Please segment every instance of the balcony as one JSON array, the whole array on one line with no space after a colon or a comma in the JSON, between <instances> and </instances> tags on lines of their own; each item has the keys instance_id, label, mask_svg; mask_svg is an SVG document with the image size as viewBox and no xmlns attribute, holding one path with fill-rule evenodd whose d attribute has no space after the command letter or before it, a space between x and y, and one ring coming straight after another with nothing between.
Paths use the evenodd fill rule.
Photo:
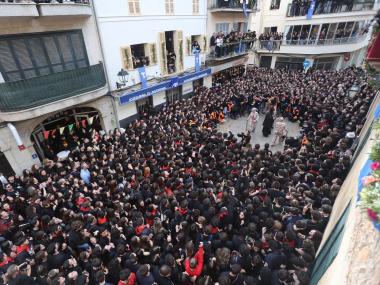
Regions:
<instances>
[{"instance_id":1,"label":"balcony","mask_svg":"<svg viewBox=\"0 0 380 285\"><path fill-rule=\"evenodd\" d=\"M54 109L59 109L95 99L96 97L95 91L106 87L106 81L102 62L99 64L83 68L48 75L29 79L11 82L7 82L0 84L0 111L6 114L8 120L19 120L54 111ZM12 117L12 113L25 111L30 114ZM87 95L85 96L77 97L69 102L64 102L78 95ZM38 113L29 110L34 108L38 109ZM50 104L57 103L53 108ZM50 106L44 106L46 110L39 106L48 105ZM104 91L101 96L102 96L108 91Z\"/></svg>"},{"instance_id":2,"label":"balcony","mask_svg":"<svg viewBox=\"0 0 380 285\"><path fill-rule=\"evenodd\" d=\"M234 12L243 13L243 4L241 4L239 0L227 0L229 1L221 0L213 0L210 6L209 5L209 9L211 13L220 12ZM247 1L249 2L246 5L246 9L247 13L249 13L253 12L254 8L251 1Z\"/></svg>"},{"instance_id":3,"label":"balcony","mask_svg":"<svg viewBox=\"0 0 380 285\"><path fill-rule=\"evenodd\" d=\"M323 1L321 2L317 0L315 6L313 14L314 16L331 14L344 13L357 12L368 11L373 10L374 6L374 1L359 2L355 1L350 5L346 3L339 4L333 5L332 1ZM306 17L309 7L308 5L300 5L303 3L299 1L293 1L293 3L289 4L287 10L287 17Z\"/></svg>"},{"instance_id":4,"label":"balcony","mask_svg":"<svg viewBox=\"0 0 380 285\"><path fill-rule=\"evenodd\" d=\"M257 52L261 52L288 53L293 54L297 53L302 54L326 54L348 52L352 52L361 48L367 45L370 37L369 33L364 35L347 38L323 39L312 39L304 40L300 39L296 40L290 40L282 39L284 40L262 41L257 41L256 48Z\"/></svg>"},{"instance_id":5,"label":"balcony","mask_svg":"<svg viewBox=\"0 0 380 285\"><path fill-rule=\"evenodd\" d=\"M33 1L7 1L3 0L3 1L0 0L0 19L8 18L21 17L37 17L39 16L38 11L36 5Z\"/></svg>"},{"instance_id":6,"label":"balcony","mask_svg":"<svg viewBox=\"0 0 380 285\"><path fill-rule=\"evenodd\" d=\"M51 1L39 1L38 7L39 15L44 17L51 16L80 16L84 17L88 16L88 17L92 15L92 9L89 3L89 0L85 0L67 1L62 3L55 1Z\"/></svg>"},{"instance_id":7,"label":"balcony","mask_svg":"<svg viewBox=\"0 0 380 285\"><path fill-rule=\"evenodd\" d=\"M249 51L253 50L253 48L255 45L255 41L253 40L244 40L239 42L233 43L228 43L224 44L220 47L216 46L214 51L208 55L206 61L207 61L207 65L211 66L226 62L247 55Z\"/></svg>"}]
</instances>

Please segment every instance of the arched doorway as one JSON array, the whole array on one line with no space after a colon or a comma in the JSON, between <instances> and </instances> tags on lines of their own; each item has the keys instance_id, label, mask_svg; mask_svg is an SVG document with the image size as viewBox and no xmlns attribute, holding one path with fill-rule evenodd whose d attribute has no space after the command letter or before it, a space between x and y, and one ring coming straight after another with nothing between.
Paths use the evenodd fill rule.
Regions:
<instances>
[{"instance_id":1,"label":"arched doorway","mask_svg":"<svg viewBox=\"0 0 380 285\"><path fill-rule=\"evenodd\" d=\"M81 107L62 111L51 116L38 125L33 131L31 135L31 140L34 144L36 150L41 160L45 158L54 159L57 153L66 150L70 150L76 147L80 141L86 137L90 139L92 130L100 130L102 127L99 113L96 109L89 107Z\"/></svg>"}]
</instances>

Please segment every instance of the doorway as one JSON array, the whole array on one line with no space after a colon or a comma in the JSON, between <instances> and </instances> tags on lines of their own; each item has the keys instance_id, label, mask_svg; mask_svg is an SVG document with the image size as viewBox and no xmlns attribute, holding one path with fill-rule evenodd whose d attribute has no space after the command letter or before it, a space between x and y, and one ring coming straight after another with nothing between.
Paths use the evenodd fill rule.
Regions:
<instances>
[{"instance_id":1,"label":"doorway","mask_svg":"<svg viewBox=\"0 0 380 285\"><path fill-rule=\"evenodd\" d=\"M151 96L147 96L149 97L146 97L136 101L136 105L139 119L144 119L149 117L150 116L153 109L153 97Z\"/></svg>"},{"instance_id":2,"label":"doorway","mask_svg":"<svg viewBox=\"0 0 380 285\"><path fill-rule=\"evenodd\" d=\"M178 87L170 89L166 91L166 100L167 104L169 104L173 103L182 99L182 86L178 86Z\"/></svg>"},{"instance_id":3,"label":"doorway","mask_svg":"<svg viewBox=\"0 0 380 285\"><path fill-rule=\"evenodd\" d=\"M15 173L12 168L5 155L3 152L0 152L0 173L1 173L6 177L8 177L15 174Z\"/></svg>"},{"instance_id":4,"label":"doorway","mask_svg":"<svg viewBox=\"0 0 380 285\"><path fill-rule=\"evenodd\" d=\"M99 113L96 109L88 107L83 107L66 110L58 113L51 116L35 127L31 135L31 140L41 161L46 158L51 159L56 158L56 154L64 150L70 150L78 146L78 144L86 138L92 139L91 138L92 129L98 131L102 129Z\"/></svg>"}]
</instances>

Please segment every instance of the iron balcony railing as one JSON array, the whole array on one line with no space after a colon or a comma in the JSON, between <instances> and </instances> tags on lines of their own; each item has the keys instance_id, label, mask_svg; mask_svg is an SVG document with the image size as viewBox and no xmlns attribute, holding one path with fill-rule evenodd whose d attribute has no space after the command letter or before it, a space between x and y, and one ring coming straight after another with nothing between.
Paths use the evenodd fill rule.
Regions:
<instances>
[{"instance_id":1,"label":"iron balcony railing","mask_svg":"<svg viewBox=\"0 0 380 285\"><path fill-rule=\"evenodd\" d=\"M251 50L254 46L254 44L255 40L242 40L238 42L228 43L226 43L220 46L215 46L215 50L211 50L213 51L207 56L210 58L216 58L229 57L238 55L246 53Z\"/></svg>"},{"instance_id":2,"label":"iron balcony railing","mask_svg":"<svg viewBox=\"0 0 380 285\"><path fill-rule=\"evenodd\" d=\"M343 38L325 39L313 39L311 38L307 39L287 40L283 40L282 44L285 45L335 45L348 44L361 42L367 38L367 35L360 35L362 36L350 37Z\"/></svg>"},{"instance_id":3,"label":"iron balcony railing","mask_svg":"<svg viewBox=\"0 0 380 285\"><path fill-rule=\"evenodd\" d=\"M288 46L315 46L336 45L349 44L361 42L367 38L367 35L362 35L362 36L346 38L326 39L314 39L308 38L310 39L285 40L287 39L279 40L263 40L257 41L256 48L259 50L264 50L273 51L280 50L281 45Z\"/></svg>"},{"instance_id":4,"label":"iron balcony railing","mask_svg":"<svg viewBox=\"0 0 380 285\"><path fill-rule=\"evenodd\" d=\"M374 7L374 1L371 1L359 3L355 3L350 5L344 4L335 4L331 1L325 1L318 3L320 1L316 1L315 7L313 15L318 15L336 13L342 13L360 11L372 10ZM301 5L301 2L294 2L289 4L287 10L287 17L305 16L308 12L309 6L307 5Z\"/></svg>"},{"instance_id":5,"label":"iron balcony railing","mask_svg":"<svg viewBox=\"0 0 380 285\"><path fill-rule=\"evenodd\" d=\"M221 0L213 0L209 8L212 9L241 9L239 10L243 11L243 4L239 1L241 0L227 0L229 1ZM247 5L246 3L246 9L250 10L252 7L251 1L248 1Z\"/></svg>"},{"instance_id":6,"label":"iron balcony railing","mask_svg":"<svg viewBox=\"0 0 380 285\"><path fill-rule=\"evenodd\" d=\"M45 3L60 4L65 3L65 1L61 0L33 0L29 1L25 0L24 1L20 0L0 0L0 4L3 3L13 3L17 4L24 3L33 2L37 4L40 3ZM70 2L66 2L67 3L71 3L86 4L90 4L90 0L71 0Z\"/></svg>"},{"instance_id":7,"label":"iron balcony railing","mask_svg":"<svg viewBox=\"0 0 380 285\"><path fill-rule=\"evenodd\" d=\"M266 50L271 51L280 50L280 47L282 43L282 40L259 40L257 44L257 49Z\"/></svg>"},{"instance_id":8,"label":"iron balcony railing","mask_svg":"<svg viewBox=\"0 0 380 285\"><path fill-rule=\"evenodd\" d=\"M7 82L0 84L0 111L4 112L24 110L30 108L39 106L95 90L100 88L106 85L106 81L102 62L99 64L83 68L51 74L46 76L36 77L19 81Z\"/></svg>"}]
</instances>

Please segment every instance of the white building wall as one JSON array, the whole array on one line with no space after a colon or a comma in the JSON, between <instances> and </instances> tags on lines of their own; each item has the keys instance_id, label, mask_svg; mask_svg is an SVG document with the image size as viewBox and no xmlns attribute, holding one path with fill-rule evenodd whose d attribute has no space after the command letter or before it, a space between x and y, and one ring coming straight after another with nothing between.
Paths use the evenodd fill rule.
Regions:
<instances>
[{"instance_id":1,"label":"white building wall","mask_svg":"<svg viewBox=\"0 0 380 285\"><path fill-rule=\"evenodd\" d=\"M157 64L146 68L148 78L157 77L161 76L160 59L159 33L167 31L177 31L179 30L183 32L184 70L189 69L194 67L194 56L186 56L186 38L195 35L206 35L206 11L205 0L200 0L200 10L198 15L193 15L192 1L174 1L174 15L165 15L165 0L140 0L140 6L141 12L139 16L129 16L128 1L122 0L113 0L111 6L109 0L94 0L94 4L99 26L100 35L102 42L109 81L111 90L116 89L116 84L119 80L117 76L118 71L122 68L122 60L119 48L135 44L152 43L156 43ZM136 84L140 82L138 71L134 70L130 72L129 86ZM199 44L203 47L203 43Z\"/></svg>"}]
</instances>

